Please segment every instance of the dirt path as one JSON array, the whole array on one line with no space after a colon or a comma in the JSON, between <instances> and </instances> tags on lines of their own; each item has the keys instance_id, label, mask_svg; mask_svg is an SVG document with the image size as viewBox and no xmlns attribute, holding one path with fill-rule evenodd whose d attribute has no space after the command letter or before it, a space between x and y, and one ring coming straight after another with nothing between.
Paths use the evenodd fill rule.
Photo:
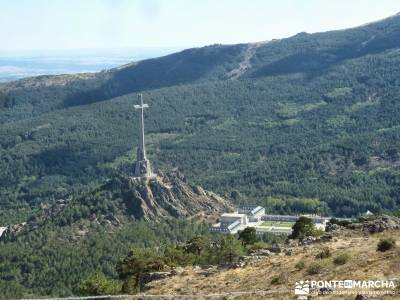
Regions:
<instances>
[{"instance_id":1,"label":"dirt path","mask_svg":"<svg viewBox=\"0 0 400 300\"><path fill-rule=\"evenodd\" d=\"M230 79L236 79L240 77L247 69L251 68L251 60L255 53L258 47L262 45L262 43L250 43L252 44L248 44L248 46L245 50L243 54L243 60L239 63L238 67L232 70L228 73L227 72L227 77Z\"/></svg>"}]
</instances>

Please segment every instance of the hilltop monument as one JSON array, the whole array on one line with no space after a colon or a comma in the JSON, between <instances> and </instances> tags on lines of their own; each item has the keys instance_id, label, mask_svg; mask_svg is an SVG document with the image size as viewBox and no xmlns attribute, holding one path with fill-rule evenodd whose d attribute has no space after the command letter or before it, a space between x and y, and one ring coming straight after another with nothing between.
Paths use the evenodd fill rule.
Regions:
<instances>
[{"instance_id":1,"label":"hilltop monument","mask_svg":"<svg viewBox=\"0 0 400 300\"><path fill-rule=\"evenodd\" d=\"M137 151L137 155L135 164L134 169L134 177L138 177L145 178L154 176L151 169L150 163L146 156L145 146L144 133L144 109L149 107L148 104L143 104L143 98L142 94L138 94L139 105L134 105L134 109L139 110L139 141Z\"/></svg>"}]
</instances>

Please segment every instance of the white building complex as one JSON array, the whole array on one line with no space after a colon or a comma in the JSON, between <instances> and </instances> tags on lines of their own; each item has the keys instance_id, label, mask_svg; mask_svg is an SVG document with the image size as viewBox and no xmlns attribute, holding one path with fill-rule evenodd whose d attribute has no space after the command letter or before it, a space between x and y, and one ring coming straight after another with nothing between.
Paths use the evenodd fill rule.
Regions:
<instances>
[{"instance_id":1,"label":"white building complex","mask_svg":"<svg viewBox=\"0 0 400 300\"><path fill-rule=\"evenodd\" d=\"M275 215L265 214L265 208L254 205L242 205L235 213L225 213L221 215L219 223L213 225L209 230L213 233L225 233L234 234L242 230L247 227L255 227L257 234L271 233L278 234L290 234L292 231L292 227L301 215ZM317 228L324 230L327 222L329 221L330 217L324 217L312 215L304 215L313 220Z\"/></svg>"},{"instance_id":2,"label":"white building complex","mask_svg":"<svg viewBox=\"0 0 400 300\"><path fill-rule=\"evenodd\" d=\"M242 214L246 214L248 217L250 222L258 222L262 220L262 218L265 214L265 208L264 208L260 206L254 206L248 205L246 206L240 206L238 212Z\"/></svg>"},{"instance_id":3,"label":"white building complex","mask_svg":"<svg viewBox=\"0 0 400 300\"><path fill-rule=\"evenodd\" d=\"M265 209L260 206L255 206L248 205L244 206L240 206L237 212L231 213L225 213L221 215L219 223L215 224L210 228L210 232L219 233L228 233L233 234L247 227L254 227L258 224L262 222L262 218L265 214Z\"/></svg>"}]
</instances>

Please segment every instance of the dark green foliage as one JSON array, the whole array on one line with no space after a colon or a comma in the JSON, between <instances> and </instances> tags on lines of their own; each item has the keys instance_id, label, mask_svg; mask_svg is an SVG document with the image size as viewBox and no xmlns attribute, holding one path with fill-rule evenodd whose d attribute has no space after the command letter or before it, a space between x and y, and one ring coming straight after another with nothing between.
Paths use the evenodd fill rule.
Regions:
<instances>
[{"instance_id":1,"label":"dark green foliage","mask_svg":"<svg viewBox=\"0 0 400 300\"><path fill-rule=\"evenodd\" d=\"M197 236L188 241L185 247L186 251L196 255L199 256L201 256L202 255L204 250L206 250L210 243L208 237L204 236Z\"/></svg>"},{"instance_id":2,"label":"dark green foliage","mask_svg":"<svg viewBox=\"0 0 400 300\"><path fill-rule=\"evenodd\" d=\"M257 240L256 229L253 227L246 227L245 229L240 232L239 233L239 240L241 240L242 244L246 246L247 245L251 245L258 241Z\"/></svg>"},{"instance_id":3,"label":"dark green foliage","mask_svg":"<svg viewBox=\"0 0 400 300\"><path fill-rule=\"evenodd\" d=\"M290 38L279 40L274 42L259 49L252 61L257 67L250 75L254 77L263 76L270 76L294 73L310 73L316 76L326 70L340 64L349 59L356 59L363 56L374 54L400 46L399 33L400 26L399 21L399 16L397 15L379 22L376 22L360 27L350 29L343 31L335 31L312 34L300 33Z\"/></svg>"},{"instance_id":4,"label":"dark green foliage","mask_svg":"<svg viewBox=\"0 0 400 300\"><path fill-rule=\"evenodd\" d=\"M279 234L264 232L261 238L263 242L268 244L270 245L274 244L281 243L285 242L287 239L287 235L285 234Z\"/></svg>"},{"instance_id":5,"label":"dark green foliage","mask_svg":"<svg viewBox=\"0 0 400 300\"><path fill-rule=\"evenodd\" d=\"M377 247L377 251L379 251L384 252L392 249L396 247L396 242L395 240L391 238L386 238L388 239L381 239L378 244Z\"/></svg>"},{"instance_id":6,"label":"dark green foliage","mask_svg":"<svg viewBox=\"0 0 400 300\"><path fill-rule=\"evenodd\" d=\"M100 272L96 272L96 273L84 280L80 285L80 294L89 296L104 295L117 294L122 289L118 281L112 280L107 279L104 274Z\"/></svg>"},{"instance_id":7,"label":"dark green foliage","mask_svg":"<svg viewBox=\"0 0 400 300\"><path fill-rule=\"evenodd\" d=\"M301 270L305 268L305 264L304 260L301 260L297 262L295 266L295 267L297 270Z\"/></svg>"},{"instance_id":8,"label":"dark green foliage","mask_svg":"<svg viewBox=\"0 0 400 300\"><path fill-rule=\"evenodd\" d=\"M268 197L265 199L263 204L266 208L267 212L271 213L292 214L300 213L322 214L330 210L329 209L326 204L318 199L304 198L300 198L288 196L282 196L280 197Z\"/></svg>"},{"instance_id":9,"label":"dark green foliage","mask_svg":"<svg viewBox=\"0 0 400 300\"><path fill-rule=\"evenodd\" d=\"M288 237L291 239L303 239L308 236L315 236L317 232L315 226L315 225L311 219L304 216L301 216L292 227L292 232L290 236Z\"/></svg>"},{"instance_id":10,"label":"dark green foliage","mask_svg":"<svg viewBox=\"0 0 400 300\"><path fill-rule=\"evenodd\" d=\"M246 248L251 251L252 250L269 249L271 245L262 241L259 241L255 242L255 243L248 246Z\"/></svg>"},{"instance_id":11,"label":"dark green foliage","mask_svg":"<svg viewBox=\"0 0 400 300\"><path fill-rule=\"evenodd\" d=\"M64 101L64 105L68 106L73 105L80 105L99 101L134 92L164 87L179 85L214 79L225 79L225 74L235 67L240 61L240 55L246 46L245 44L236 46L216 45L200 48L189 49L159 58L141 61L132 65L113 72L103 83L100 87L81 94L76 94L68 98Z\"/></svg>"},{"instance_id":12,"label":"dark green foliage","mask_svg":"<svg viewBox=\"0 0 400 300\"><path fill-rule=\"evenodd\" d=\"M336 265L342 265L346 264L349 260L350 259L350 255L346 253L343 253L337 256L333 259L333 263Z\"/></svg>"},{"instance_id":13,"label":"dark green foliage","mask_svg":"<svg viewBox=\"0 0 400 300\"><path fill-rule=\"evenodd\" d=\"M126 293L134 293L138 291L140 278L144 273L149 272L164 271L167 267L162 256L158 253L151 249L132 249L129 253L125 258L118 262L117 266L117 270L120 279L124 281L124 283L122 287L122 291Z\"/></svg>"},{"instance_id":14,"label":"dark green foliage","mask_svg":"<svg viewBox=\"0 0 400 300\"><path fill-rule=\"evenodd\" d=\"M137 221L125 224L122 228L104 227L85 221L81 225L67 226L60 227L49 223L40 229L23 235L13 242L0 242L0 292L1 297L8 299L23 298L26 293L36 296L69 296L78 294L80 283L99 270L111 280L116 280L118 276L115 267L119 259L125 256L131 247L144 248L150 248L154 247L163 248L170 243L182 243L195 235L207 233L207 226L180 221L165 221L159 224Z\"/></svg>"},{"instance_id":15,"label":"dark green foliage","mask_svg":"<svg viewBox=\"0 0 400 300\"><path fill-rule=\"evenodd\" d=\"M280 284L284 284L288 282L288 277L286 273L282 273L277 276L273 277L271 280L271 284L274 285Z\"/></svg>"},{"instance_id":16,"label":"dark green foliage","mask_svg":"<svg viewBox=\"0 0 400 300\"><path fill-rule=\"evenodd\" d=\"M316 256L317 259L325 259L331 257L332 254L331 253L329 249L330 248L325 248L319 252Z\"/></svg>"},{"instance_id":17,"label":"dark green foliage","mask_svg":"<svg viewBox=\"0 0 400 300\"><path fill-rule=\"evenodd\" d=\"M190 252L184 247L179 245L174 245L170 246L167 246L164 251L164 258L165 264L171 267L181 266L185 266L195 264L201 264L202 262L202 258L197 255ZM204 254L204 251L200 253Z\"/></svg>"},{"instance_id":18,"label":"dark green foliage","mask_svg":"<svg viewBox=\"0 0 400 300\"><path fill-rule=\"evenodd\" d=\"M332 224L337 224L337 225L345 227L352 223L351 221L347 220L339 220L335 218L331 218L329 222Z\"/></svg>"},{"instance_id":19,"label":"dark green foliage","mask_svg":"<svg viewBox=\"0 0 400 300\"><path fill-rule=\"evenodd\" d=\"M246 44L232 46L224 45L214 45L201 48L188 49L183 51L158 58L145 60L123 67L91 75L76 76L72 75L52 76L39 76L32 79L27 79L6 84L4 90L0 88L0 122L20 120L28 117L37 116L55 110L102 101L134 92L172 86L212 80L226 79L225 74L237 66L242 58L242 53L246 46ZM32 83L37 86L32 88ZM56 84L48 84L51 82Z\"/></svg>"},{"instance_id":20,"label":"dark green foliage","mask_svg":"<svg viewBox=\"0 0 400 300\"><path fill-rule=\"evenodd\" d=\"M318 263L315 262L311 264L310 265L306 270L306 271L308 275L312 275L319 274L322 270L322 266Z\"/></svg>"},{"instance_id":21,"label":"dark green foliage","mask_svg":"<svg viewBox=\"0 0 400 300\"><path fill-rule=\"evenodd\" d=\"M215 240L211 250L215 253L215 257L214 261L215 261L219 264L228 263L232 263L238 260L239 257L245 253L245 251L239 240L238 240L232 235L223 235L219 240Z\"/></svg>"},{"instance_id":22,"label":"dark green foliage","mask_svg":"<svg viewBox=\"0 0 400 300\"><path fill-rule=\"evenodd\" d=\"M123 282L122 288L122 292L129 293L135 293L140 291L140 277L147 272L167 271L172 267L194 265L192 264L200 265L221 264L232 263L238 260L239 256L245 254L245 249L238 240L232 235L220 235L211 240L206 236L198 235L187 241L185 246L175 245L168 246L162 251L157 251L149 248L141 249L134 249L129 252L127 256L120 260L117 265L117 270L119 277Z\"/></svg>"}]
</instances>

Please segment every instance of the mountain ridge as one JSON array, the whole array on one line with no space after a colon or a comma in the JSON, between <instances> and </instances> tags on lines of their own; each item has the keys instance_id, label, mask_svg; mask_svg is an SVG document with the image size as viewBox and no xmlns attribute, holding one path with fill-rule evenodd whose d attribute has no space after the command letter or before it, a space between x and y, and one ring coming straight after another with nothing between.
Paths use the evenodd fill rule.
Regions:
<instances>
[{"instance_id":1,"label":"mountain ridge","mask_svg":"<svg viewBox=\"0 0 400 300\"><path fill-rule=\"evenodd\" d=\"M249 62L252 66L241 73L240 78L256 78L262 76L272 76L290 72L311 72L316 71L322 67L326 68L343 60L398 47L399 33L399 13L383 20L348 29L330 31L314 33L300 33L288 38L256 43L225 45L218 44L197 48L192 48L157 58L147 59L116 68L92 74L80 74L74 83L57 91L62 97L61 101L54 106L49 107L58 109L76 105L83 105L94 102L102 101L130 93L183 84L187 84L205 81L224 80L229 79L229 72L241 67L239 63L243 62L246 48L253 46L258 46ZM3 84L0 90L0 105L14 98L18 99L18 95L7 95L7 86L24 83L24 80ZM59 77L43 76L36 78L40 79L62 78L69 75L56 75ZM84 79L79 82L79 76L89 77L91 80ZM309 52L318 46L321 50ZM30 83L35 77L25 80ZM335 49L338 42L341 48ZM71 92L65 91L72 88Z\"/></svg>"},{"instance_id":2,"label":"mountain ridge","mask_svg":"<svg viewBox=\"0 0 400 300\"><path fill-rule=\"evenodd\" d=\"M398 206L396 188L388 178L396 177L398 156L396 131L398 104L398 76L400 18L396 16L360 29L312 34L299 34L291 38L259 44L247 62L241 69L249 44L226 46L219 45L187 50L160 58L141 62L141 70L147 70L147 75L142 80L153 78L152 87L144 91L151 108L145 120L150 140L151 159L163 169L178 167L194 182L222 194L236 193L249 195L251 201L260 201L264 198L277 196L319 199L337 214L350 216L365 210L391 209ZM115 78L112 72L101 72L61 86L34 87L35 79L26 79L31 84L26 88L18 86L21 81L3 85L0 91L1 154L3 204L7 207L29 206L48 201L55 186L76 193L87 184L96 184L107 177L114 168L127 168L136 137L137 125L132 113L132 102L141 83L133 81L132 72L138 76L137 65L127 68ZM339 176L355 177L352 197L345 192L344 184L338 178ZM371 180L382 196L371 191L366 198L361 191L363 180ZM333 196L324 191L314 190L312 180L317 180L324 190L329 188L340 195ZM383 34L376 38L365 53L362 44L379 31ZM335 203L337 196L351 206L340 209ZM185 73L194 71L192 65L197 65L197 72L187 79ZM15 86L16 90L8 93L4 86ZM382 174L378 166L384 166L389 174ZM11 192L10 187L20 186L17 193ZM389 42L374 48L383 39ZM106 89L104 84L106 80L112 80ZM51 75L38 80L51 80ZM62 76L56 78L63 83ZM105 81L95 79L101 76ZM203 66L211 58L211 63Z\"/></svg>"}]
</instances>

